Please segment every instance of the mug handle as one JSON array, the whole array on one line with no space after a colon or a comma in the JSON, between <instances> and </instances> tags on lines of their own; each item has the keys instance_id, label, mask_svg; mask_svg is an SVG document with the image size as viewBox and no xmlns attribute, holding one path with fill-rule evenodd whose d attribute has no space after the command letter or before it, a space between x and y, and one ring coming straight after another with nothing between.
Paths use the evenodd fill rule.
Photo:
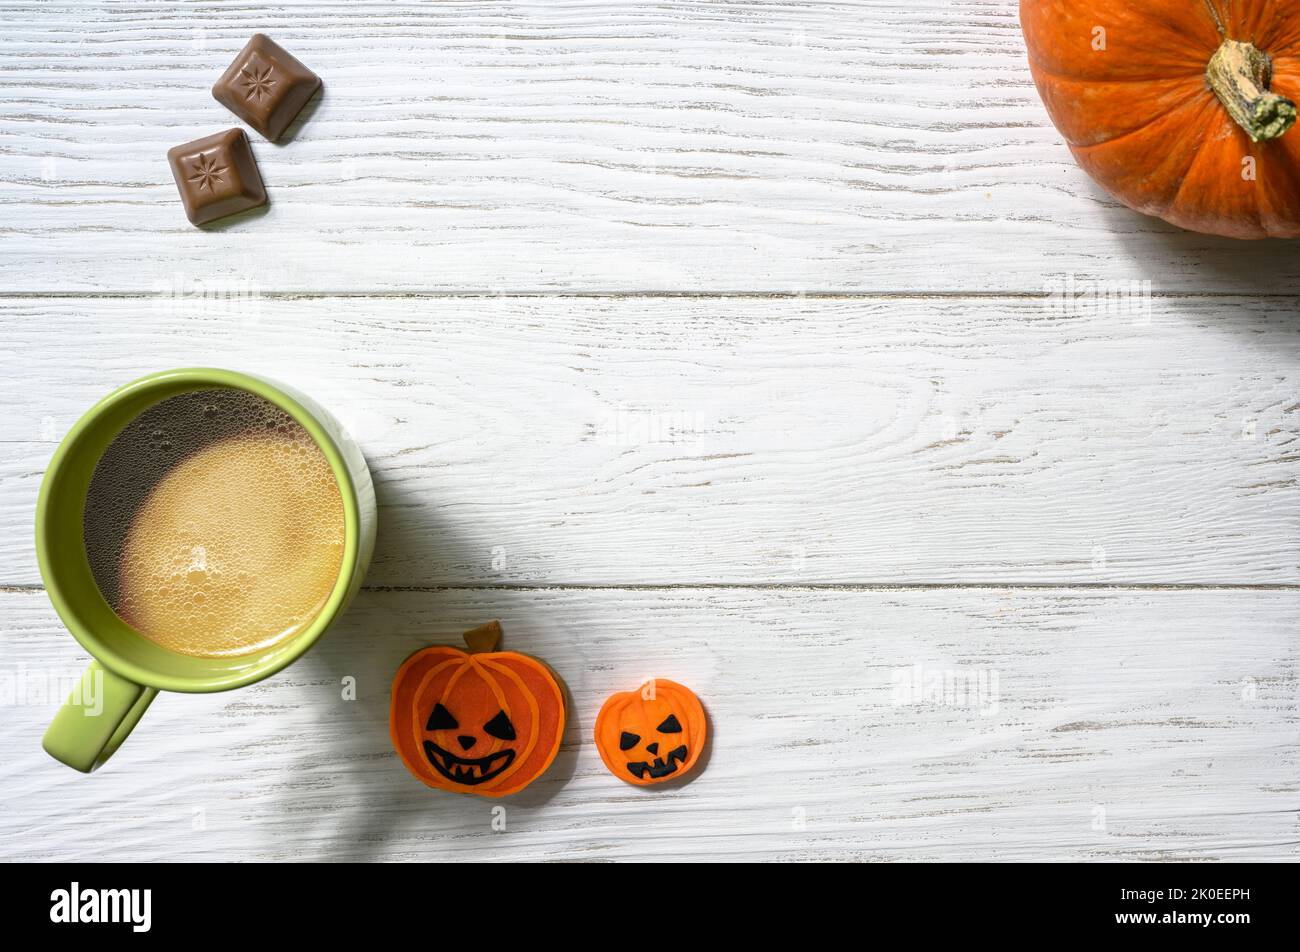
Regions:
<instances>
[{"instance_id":1,"label":"mug handle","mask_svg":"<svg viewBox=\"0 0 1300 952\"><path fill-rule=\"evenodd\" d=\"M124 741L158 693L158 689L137 684L92 661L77 687L55 716L43 738L43 748L54 758L77 770L88 773L102 766Z\"/></svg>"}]
</instances>

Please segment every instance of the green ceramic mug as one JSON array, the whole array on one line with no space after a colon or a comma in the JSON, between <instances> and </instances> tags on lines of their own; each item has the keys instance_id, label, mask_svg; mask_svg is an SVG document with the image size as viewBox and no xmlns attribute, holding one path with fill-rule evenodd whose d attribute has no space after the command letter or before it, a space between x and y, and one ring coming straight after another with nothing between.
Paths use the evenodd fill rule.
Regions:
<instances>
[{"instance_id":1,"label":"green ceramic mug","mask_svg":"<svg viewBox=\"0 0 1300 952\"><path fill-rule=\"evenodd\" d=\"M42 484L37 508L36 545L40 570L52 603L72 634L94 659L78 687L52 721L42 743L48 754L86 773L102 765L125 739L159 691L210 692L239 688L274 674L301 656L338 617L360 586L372 554L377 527L377 512L371 478L362 453L329 413L301 393L261 377L217 369L182 369L152 374L121 387L89 410L73 427L54 454ZM187 392L210 389L237 389L254 393L289 413L307 430L326 456L340 488L345 512L345 545L339 577L323 609L300 634L254 653L220 658L193 657L167 650L135 632L114 613L96 586L83 540L83 513L94 468L113 439L144 410L165 399ZM81 702L93 696L93 706Z\"/></svg>"}]
</instances>

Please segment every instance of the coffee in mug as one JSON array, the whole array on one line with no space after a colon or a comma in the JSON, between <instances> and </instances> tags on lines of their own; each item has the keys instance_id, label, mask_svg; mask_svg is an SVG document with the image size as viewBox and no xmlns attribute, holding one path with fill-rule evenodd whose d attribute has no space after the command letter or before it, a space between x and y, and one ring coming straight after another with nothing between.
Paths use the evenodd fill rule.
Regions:
<instances>
[{"instance_id":1,"label":"coffee in mug","mask_svg":"<svg viewBox=\"0 0 1300 952\"><path fill-rule=\"evenodd\" d=\"M103 598L122 621L153 643L180 654L204 658L236 656L269 648L302 632L321 612L339 579L346 536L341 492L326 456L303 426L286 411L250 391L232 388L192 391L167 398L140 413L112 441L94 469L84 509L83 536L92 574Z\"/></svg>"}]
</instances>

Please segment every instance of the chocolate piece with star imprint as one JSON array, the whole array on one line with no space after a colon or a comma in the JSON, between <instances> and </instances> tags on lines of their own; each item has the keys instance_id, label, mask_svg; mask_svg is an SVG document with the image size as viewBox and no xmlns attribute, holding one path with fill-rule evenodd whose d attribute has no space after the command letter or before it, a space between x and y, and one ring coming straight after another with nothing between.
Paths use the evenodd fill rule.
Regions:
<instances>
[{"instance_id":1,"label":"chocolate piece with star imprint","mask_svg":"<svg viewBox=\"0 0 1300 952\"><path fill-rule=\"evenodd\" d=\"M267 200L266 192L247 137L242 129L233 128L172 148L168 153L168 160L189 220L197 225L263 205Z\"/></svg>"},{"instance_id":2,"label":"chocolate piece with star imprint","mask_svg":"<svg viewBox=\"0 0 1300 952\"><path fill-rule=\"evenodd\" d=\"M264 34L255 34L211 90L215 98L270 141L278 140L322 84L319 77L298 60Z\"/></svg>"}]
</instances>

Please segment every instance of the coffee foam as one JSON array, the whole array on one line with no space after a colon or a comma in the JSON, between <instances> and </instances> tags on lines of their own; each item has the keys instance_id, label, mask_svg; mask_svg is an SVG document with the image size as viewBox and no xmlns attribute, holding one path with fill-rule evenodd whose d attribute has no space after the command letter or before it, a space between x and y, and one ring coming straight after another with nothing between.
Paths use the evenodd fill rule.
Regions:
<instances>
[{"instance_id":1,"label":"coffee foam","mask_svg":"<svg viewBox=\"0 0 1300 952\"><path fill-rule=\"evenodd\" d=\"M123 622L162 647L190 656L213 657L246 654L272 645L306 628L325 604L337 581L346 537L341 493L327 459L305 429L286 412L253 394L234 389L201 391L169 398L143 412L116 437L96 467L86 505L82 530L92 571L101 592Z\"/></svg>"}]
</instances>

